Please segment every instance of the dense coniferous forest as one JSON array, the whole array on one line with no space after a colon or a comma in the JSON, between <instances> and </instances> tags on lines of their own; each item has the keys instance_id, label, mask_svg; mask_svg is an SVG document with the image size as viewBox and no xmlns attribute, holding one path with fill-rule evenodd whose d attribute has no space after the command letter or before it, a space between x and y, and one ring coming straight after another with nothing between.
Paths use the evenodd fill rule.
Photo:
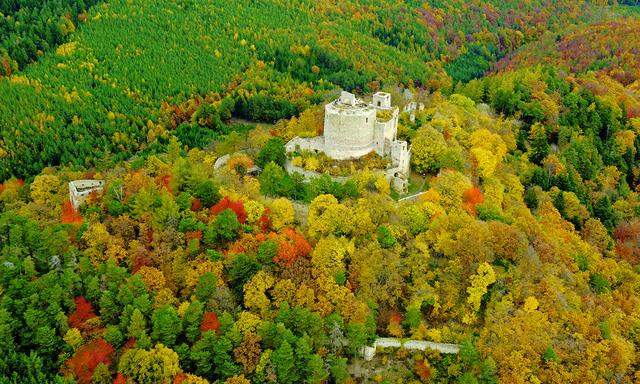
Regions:
<instances>
[{"instance_id":1,"label":"dense coniferous forest","mask_svg":"<svg viewBox=\"0 0 640 384\"><path fill-rule=\"evenodd\" d=\"M277 0L231 4L221 1L130 1L118 0L97 5L81 19L92 21L58 46L53 53L42 57L36 65L0 84L0 102L8 106L11 100L21 100L21 109L7 108L0 111L3 139L0 145L0 179L31 176L47 165L70 164L93 166L107 157L120 161L141 150L166 144L164 129L157 128L164 103L175 104L196 96L209 96L215 99L233 98L233 115L261 121L272 121L297 114L320 98L325 89L337 87L369 93L387 83L441 89L482 75L495 61L546 31L560 31L567 23L614 18L611 9L599 7L583 7L572 1L553 3L534 1L526 5L506 2L446 2L418 3L349 1L334 5L301 0L294 5ZM48 34L37 29L23 39L9 33L4 44L9 45L17 41L49 41ZM19 56L10 53L3 60L9 69L23 64ZM68 11L63 18L71 31L76 11ZM10 10L4 20L15 20ZM15 11L16 5L10 4L4 8Z\"/></svg>"},{"instance_id":2,"label":"dense coniferous forest","mask_svg":"<svg viewBox=\"0 0 640 384\"><path fill-rule=\"evenodd\" d=\"M0 60L1 58L0 75L7 76L16 70L21 69L41 56L46 52L65 42L67 37L75 30L78 23L86 20L86 11L93 5L98 4L97 0L78 1L72 0L49 0L45 1L27 0L3 0L0 4Z\"/></svg>"},{"instance_id":3,"label":"dense coniferous forest","mask_svg":"<svg viewBox=\"0 0 640 384\"><path fill-rule=\"evenodd\" d=\"M198 384L295 383L636 383L640 378L640 41L640 10L636 1L480 1L438 0L313 2L306 0L221 1L217 0L0 1L0 383ZM338 162L307 151L286 154L285 143L295 137L312 137L323 133L323 104L335 98L341 89L364 96L377 91L391 92L394 104L421 103L425 108L399 114L398 137L412 146L408 192L400 193L379 173L388 160L374 155ZM373 360L363 360L362 350L381 336L457 344L458 354L379 347ZM77 209L70 200L68 182L82 179L105 180ZM323 174L309 179L286 170L288 163Z\"/></svg>"}]
</instances>

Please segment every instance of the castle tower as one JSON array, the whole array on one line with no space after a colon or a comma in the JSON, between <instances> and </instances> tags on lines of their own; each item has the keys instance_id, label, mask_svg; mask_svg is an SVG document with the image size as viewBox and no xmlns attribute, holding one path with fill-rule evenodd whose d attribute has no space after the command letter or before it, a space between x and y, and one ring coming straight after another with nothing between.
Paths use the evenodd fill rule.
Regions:
<instances>
[{"instance_id":1,"label":"castle tower","mask_svg":"<svg viewBox=\"0 0 640 384\"><path fill-rule=\"evenodd\" d=\"M379 155L383 156L389 152L389 143L397 139L397 129L399 110L397 107L392 107L391 102L391 94L384 92L378 92L373 95L371 105L382 114L378 116L375 127L376 147L376 151Z\"/></svg>"},{"instance_id":2,"label":"castle tower","mask_svg":"<svg viewBox=\"0 0 640 384\"><path fill-rule=\"evenodd\" d=\"M325 153L330 157L336 159L345 159L361 157L371 152L374 148L375 137L376 109L357 98L353 94L346 92L342 92L340 98L330 103L325 106L324 133L324 145Z\"/></svg>"},{"instance_id":3,"label":"castle tower","mask_svg":"<svg viewBox=\"0 0 640 384\"><path fill-rule=\"evenodd\" d=\"M390 109L391 107L391 96L389 93L383 92L378 92L373 95L373 98L372 103L374 107L382 109Z\"/></svg>"}]
</instances>

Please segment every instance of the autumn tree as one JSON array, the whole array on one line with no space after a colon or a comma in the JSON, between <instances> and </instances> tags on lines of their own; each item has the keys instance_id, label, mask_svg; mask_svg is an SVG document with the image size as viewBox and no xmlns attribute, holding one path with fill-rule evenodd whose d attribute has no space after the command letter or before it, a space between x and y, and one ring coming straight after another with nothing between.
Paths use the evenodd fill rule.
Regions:
<instances>
[{"instance_id":1,"label":"autumn tree","mask_svg":"<svg viewBox=\"0 0 640 384\"><path fill-rule=\"evenodd\" d=\"M270 208L271 211L270 216L272 225L274 230L278 231L294 223L295 215L294 208L292 204L288 199L284 198L277 198L271 203Z\"/></svg>"},{"instance_id":2,"label":"autumn tree","mask_svg":"<svg viewBox=\"0 0 640 384\"><path fill-rule=\"evenodd\" d=\"M247 221L247 214L242 201L233 201L227 196L226 196L216 204L212 206L210 210L213 215L217 215L225 210L229 209L235 214L238 221L243 224Z\"/></svg>"},{"instance_id":3,"label":"autumn tree","mask_svg":"<svg viewBox=\"0 0 640 384\"><path fill-rule=\"evenodd\" d=\"M430 125L426 125L418 130L412 143L412 152L411 161L415 170L420 173L436 172L445 165L443 156L447 150L447 144L442 133L438 131Z\"/></svg>"},{"instance_id":4,"label":"autumn tree","mask_svg":"<svg viewBox=\"0 0 640 384\"><path fill-rule=\"evenodd\" d=\"M118 372L140 384L150 384L170 382L181 372L178 355L171 349L161 344L157 344L151 350L137 349L130 349L124 352L119 361L118 368Z\"/></svg>"},{"instance_id":5,"label":"autumn tree","mask_svg":"<svg viewBox=\"0 0 640 384\"><path fill-rule=\"evenodd\" d=\"M94 312L92 304L87 301L83 296L79 296L74 299L76 309L68 318L69 325L74 328L80 329L84 329L86 321L97 316Z\"/></svg>"},{"instance_id":6,"label":"autumn tree","mask_svg":"<svg viewBox=\"0 0 640 384\"><path fill-rule=\"evenodd\" d=\"M339 203L337 199L332 195L321 195L313 199L309 207L308 226L309 235L316 238L325 235L333 234L337 236L350 234L353 230L353 216L349 210L345 205Z\"/></svg>"},{"instance_id":7,"label":"autumn tree","mask_svg":"<svg viewBox=\"0 0 640 384\"><path fill-rule=\"evenodd\" d=\"M258 363L262 351L260 345L261 337L253 332L247 332L244 336L242 341L233 351L235 361L242 365L245 373L252 373L255 369Z\"/></svg>"},{"instance_id":8,"label":"autumn tree","mask_svg":"<svg viewBox=\"0 0 640 384\"><path fill-rule=\"evenodd\" d=\"M274 262L286 267L290 267L297 259L307 256L312 250L311 246L301 233L289 228L284 230L282 234L279 236L277 253L273 259Z\"/></svg>"},{"instance_id":9,"label":"autumn tree","mask_svg":"<svg viewBox=\"0 0 640 384\"><path fill-rule=\"evenodd\" d=\"M325 276L335 277L345 269L345 258L353 252L353 244L343 237L338 238L331 236L332 237L321 238L316 245L311 256L311 260L313 267L313 272L316 277Z\"/></svg>"},{"instance_id":10,"label":"autumn tree","mask_svg":"<svg viewBox=\"0 0 640 384\"><path fill-rule=\"evenodd\" d=\"M465 315L464 322L468 323L473 321L475 314L480 308L481 301L483 297L488 291L488 286L492 284L497 280L493 268L486 262L479 265L477 269L477 273L470 278L471 282L469 287L467 289L468 296L467 301L471 306L473 313Z\"/></svg>"},{"instance_id":11,"label":"autumn tree","mask_svg":"<svg viewBox=\"0 0 640 384\"><path fill-rule=\"evenodd\" d=\"M112 357L115 349L103 339L99 338L89 342L77 350L73 357L66 361L66 366L73 374L79 383L87 384L91 382L95 369L99 364L110 365Z\"/></svg>"},{"instance_id":12,"label":"autumn tree","mask_svg":"<svg viewBox=\"0 0 640 384\"><path fill-rule=\"evenodd\" d=\"M221 324L216 314L212 312L205 312L203 315L201 324L200 325L200 331L204 333L208 331L218 331L221 325Z\"/></svg>"},{"instance_id":13,"label":"autumn tree","mask_svg":"<svg viewBox=\"0 0 640 384\"><path fill-rule=\"evenodd\" d=\"M258 310L259 312L263 312L270 306L270 301L265 292L272 287L275 281L273 277L267 272L260 270L244 285L244 303L247 308Z\"/></svg>"}]
</instances>

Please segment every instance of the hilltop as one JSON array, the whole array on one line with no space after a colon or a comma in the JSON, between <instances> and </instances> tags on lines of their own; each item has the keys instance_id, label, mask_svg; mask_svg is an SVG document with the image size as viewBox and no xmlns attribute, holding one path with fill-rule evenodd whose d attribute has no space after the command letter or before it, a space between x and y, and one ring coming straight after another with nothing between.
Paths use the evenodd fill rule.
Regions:
<instances>
[{"instance_id":1,"label":"hilltop","mask_svg":"<svg viewBox=\"0 0 640 384\"><path fill-rule=\"evenodd\" d=\"M5 298L0 307L4 376L13 370L37 383L58 376L84 383L96 380L123 382L301 382L351 382L351 364L368 380L495 383L500 382L595 382L613 377L631 381L637 362L638 264L637 242L640 199L637 192L617 193L610 188L600 192L616 198L615 215L621 224L611 236L598 214L574 192L536 186L536 164L518 150L516 119L500 117L462 95L432 96L413 124L402 118L413 141L413 167L427 174L426 193L415 202L398 203L389 197L389 187L367 170L356 172L344 186L319 178L295 187L309 202L306 212L296 210L290 199L279 196L296 177L285 178L276 155L258 178L243 173L253 162L273 155L277 139L260 142L267 132L253 132L256 156L237 155L218 171L212 165L216 155L196 148L187 152L173 139L167 150L93 175L68 169L47 169L27 185L11 180L0 189L0 230ZM358 362L360 346L371 345L377 336L404 337L461 344L460 354L447 356L432 352L379 351L371 366ZM67 181L85 178L105 179L105 190L93 194L78 212L69 207ZM572 170L572 157L561 157L555 167ZM608 177L607 170L598 170L598 179Z\"/></svg>"}]
</instances>

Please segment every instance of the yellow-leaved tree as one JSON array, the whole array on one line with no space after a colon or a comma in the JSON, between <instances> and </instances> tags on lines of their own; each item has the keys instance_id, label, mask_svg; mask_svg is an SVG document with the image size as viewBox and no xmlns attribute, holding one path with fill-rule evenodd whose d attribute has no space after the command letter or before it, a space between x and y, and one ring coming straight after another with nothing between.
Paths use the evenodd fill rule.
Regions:
<instances>
[{"instance_id":1,"label":"yellow-leaved tree","mask_svg":"<svg viewBox=\"0 0 640 384\"><path fill-rule=\"evenodd\" d=\"M332 195L328 194L324 194L316 197L311 203L309 207L308 222L308 232L310 237L315 238L332 234L337 236L348 235L353 231L354 227L353 216L349 208L344 205L339 203L337 199Z\"/></svg>"},{"instance_id":2,"label":"yellow-leaved tree","mask_svg":"<svg viewBox=\"0 0 640 384\"><path fill-rule=\"evenodd\" d=\"M352 254L354 249L353 243L344 238L340 237L329 236L319 240L312 254L311 259L314 276L318 277L325 276L335 277L339 272L344 272L345 268L344 260L346 256Z\"/></svg>"},{"instance_id":3,"label":"yellow-leaved tree","mask_svg":"<svg viewBox=\"0 0 640 384\"><path fill-rule=\"evenodd\" d=\"M472 323L475 319L476 312L480 309L481 300L488 291L488 287L496 281L495 273L491 265L486 262L483 262L478 266L476 274L470 277L471 284L467 289L468 297L466 302L470 305L473 312L464 315L463 322L468 324Z\"/></svg>"},{"instance_id":4,"label":"yellow-leaved tree","mask_svg":"<svg viewBox=\"0 0 640 384\"><path fill-rule=\"evenodd\" d=\"M256 310L262 313L266 311L270 305L270 301L266 294L267 290L272 287L275 282L273 276L263 270L260 270L246 283L243 289L244 291L244 303L247 308Z\"/></svg>"},{"instance_id":5,"label":"yellow-leaved tree","mask_svg":"<svg viewBox=\"0 0 640 384\"><path fill-rule=\"evenodd\" d=\"M58 176L45 174L43 175L36 176L30 186L30 194L31 198L35 203L44 205L50 207L52 207L60 203L60 196L62 187L62 183Z\"/></svg>"},{"instance_id":6,"label":"yellow-leaved tree","mask_svg":"<svg viewBox=\"0 0 640 384\"><path fill-rule=\"evenodd\" d=\"M412 145L412 152L411 161L414 169L419 173L437 172L442 166L442 157L447 149L447 143L442 133L435 129L430 123L417 130Z\"/></svg>"},{"instance_id":7,"label":"yellow-leaved tree","mask_svg":"<svg viewBox=\"0 0 640 384\"><path fill-rule=\"evenodd\" d=\"M284 228L293 224L295 217L295 213L293 205L288 199L284 198L276 198L270 205L271 214L270 216L271 220L271 224L274 230L278 231Z\"/></svg>"},{"instance_id":8,"label":"yellow-leaved tree","mask_svg":"<svg viewBox=\"0 0 640 384\"><path fill-rule=\"evenodd\" d=\"M155 383L172 382L175 377L181 372L178 355L171 349L161 344L157 344L152 350L136 349L130 349L125 352L119 360L118 371L135 382L140 383Z\"/></svg>"},{"instance_id":9,"label":"yellow-leaved tree","mask_svg":"<svg viewBox=\"0 0 640 384\"><path fill-rule=\"evenodd\" d=\"M470 137L470 142L472 146L470 151L476 165L479 177L485 178L492 176L496 169L497 165L501 163L507 151L507 146L499 135L491 132L486 129L480 129L473 132Z\"/></svg>"}]
</instances>

